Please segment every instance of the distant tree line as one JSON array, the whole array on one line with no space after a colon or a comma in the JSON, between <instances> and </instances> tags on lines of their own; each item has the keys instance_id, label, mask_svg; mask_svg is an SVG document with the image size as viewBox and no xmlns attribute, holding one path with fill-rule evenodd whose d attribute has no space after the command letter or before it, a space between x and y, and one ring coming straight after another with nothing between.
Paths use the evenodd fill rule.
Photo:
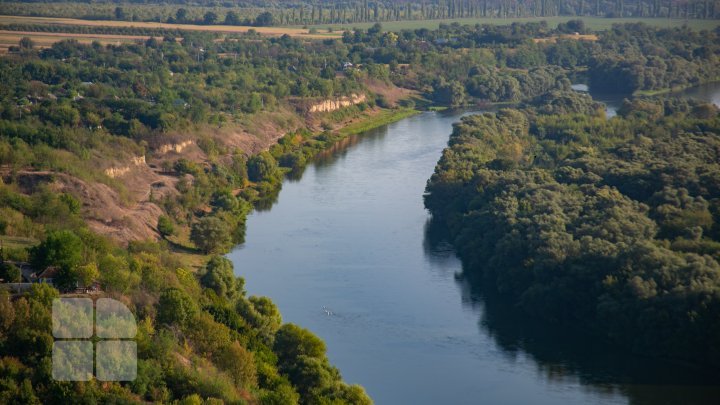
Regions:
<instances>
[{"instance_id":1,"label":"distant tree line","mask_svg":"<svg viewBox=\"0 0 720 405\"><path fill-rule=\"evenodd\" d=\"M187 23L244 25L269 25L350 24L354 23L467 18L503 18L569 16L680 18L707 19L717 18L720 11L720 4L715 0L535 0L523 2L507 0L480 0L378 1L361 0L333 1L292 1L264 2L224 2L222 6L213 1L195 1L168 5L163 2L129 3L106 2L92 3L79 1L63 8L43 7L41 2L0 3L0 11L6 14L56 16L101 19ZM43 1L51 5L55 3L69 3L66 1Z\"/></svg>"}]
</instances>

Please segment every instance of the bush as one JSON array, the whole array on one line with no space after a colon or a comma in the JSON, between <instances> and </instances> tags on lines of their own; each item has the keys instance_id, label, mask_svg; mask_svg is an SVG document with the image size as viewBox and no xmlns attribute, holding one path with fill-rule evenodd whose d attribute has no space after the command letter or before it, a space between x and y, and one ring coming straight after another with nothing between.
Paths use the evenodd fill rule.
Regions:
<instances>
[{"instance_id":1,"label":"bush","mask_svg":"<svg viewBox=\"0 0 720 405\"><path fill-rule=\"evenodd\" d=\"M165 291L160 295L157 312L157 319L159 323L169 324L175 324L183 326L194 317L198 310L191 297L184 292L178 289L173 288Z\"/></svg>"},{"instance_id":2,"label":"bush","mask_svg":"<svg viewBox=\"0 0 720 405\"><path fill-rule=\"evenodd\" d=\"M253 156L248 160L247 165L248 179L254 182L271 181L277 180L278 175L278 170L277 163L273 157L267 152L263 152Z\"/></svg>"},{"instance_id":3,"label":"bush","mask_svg":"<svg viewBox=\"0 0 720 405\"><path fill-rule=\"evenodd\" d=\"M84 245L82 241L74 232L67 230L51 232L41 244L31 250L33 265L38 269L43 269L48 266L59 266L65 269L71 269L81 264Z\"/></svg>"},{"instance_id":4,"label":"bush","mask_svg":"<svg viewBox=\"0 0 720 405\"><path fill-rule=\"evenodd\" d=\"M167 237L173 235L175 232L174 225L170 218L162 214L158 219L157 227L158 231L163 237Z\"/></svg>"},{"instance_id":5,"label":"bush","mask_svg":"<svg viewBox=\"0 0 720 405\"><path fill-rule=\"evenodd\" d=\"M201 276L200 281L202 286L214 290L217 295L221 297L233 297L238 291L237 286L242 283L237 283L234 275L232 262L226 258L221 256L213 256L208 262L206 266L206 272Z\"/></svg>"},{"instance_id":6,"label":"bush","mask_svg":"<svg viewBox=\"0 0 720 405\"><path fill-rule=\"evenodd\" d=\"M201 250L207 254L219 251L228 248L231 242L231 237L228 225L217 217L210 216L202 218L192 225L190 240Z\"/></svg>"},{"instance_id":7,"label":"bush","mask_svg":"<svg viewBox=\"0 0 720 405\"><path fill-rule=\"evenodd\" d=\"M384 95L380 94L376 96L375 101L377 106L383 108L390 108L392 107L390 103Z\"/></svg>"},{"instance_id":8,"label":"bush","mask_svg":"<svg viewBox=\"0 0 720 405\"><path fill-rule=\"evenodd\" d=\"M20 282L22 279L22 275L20 269L12 263L0 263L0 278L5 282L11 283L16 282Z\"/></svg>"}]
</instances>

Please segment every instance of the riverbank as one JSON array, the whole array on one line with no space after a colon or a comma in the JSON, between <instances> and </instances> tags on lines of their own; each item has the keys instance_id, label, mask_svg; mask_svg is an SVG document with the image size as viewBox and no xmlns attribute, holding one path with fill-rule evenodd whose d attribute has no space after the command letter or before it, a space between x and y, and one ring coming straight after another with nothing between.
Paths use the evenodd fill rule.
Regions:
<instances>
[{"instance_id":1,"label":"riverbank","mask_svg":"<svg viewBox=\"0 0 720 405\"><path fill-rule=\"evenodd\" d=\"M703 154L718 142L714 109L710 115L696 115L692 107L700 104L688 101L686 106L652 119L637 119L636 112L648 107L630 106L629 115L593 123L590 114L569 124L563 115L534 115L531 110L509 110L493 115L467 117L455 127L448 147L429 182L425 198L426 208L449 229L450 238L465 264L464 270L482 285L512 300L529 315L545 320L549 327L581 326L633 353L665 359L686 361L699 367L718 368L720 359L712 350L718 318L713 310L717 304L713 291L717 288L720 253L714 235L709 232L690 240L685 236L695 224L649 214L666 208L657 196L663 193L670 199L681 193L667 185L680 184L693 190L690 197L710 202L704 230L713 228L714 195L705 178L693 178L677 174L680 166L690 173L717 170L717 158ZM654 133L654 138L642 147L648 152L641 157L624 154L637 133ZM549 140L538 128L550 127L555 135L576 128L592 128L574 134L574 139L561 138ZM591 145L600 145L591 157L583 158L583 170L578 169L573 154ZM686 136L697 126L704 127L703 135ZM695 259L704 263L689 273L687 269ZM669 155L664 152L682 150L703 152ZM648 170L642 174L635 173L628 163ZM646 103L654 103L662 112L663 100L653 99ZM466 167L474 167L472 179L465 174ZM615 136L619 127L624 128L625 138ZM547 162L535 156L554 156ZM696 281L709 273L708 281ZM619 236L610 229L623 229ZM642 325L654 325L651 331ZM510 145L524 145L516 150Z\"/></svg>"},{"instance_id":2,"label":"riverbank","mask_svg":"<svg viewBox=\"0 0 720 405\"><path fill-rule=\"evenodd\" d=\"M266 151L278 163L281 176L271 181L248 182L244 188L235 190L233 193L246 199L254 206L234 214L243 234L246 216L254 209L266 209L274 203L277 195L282 187L284 176L292 176L302 172L307 165L313 161L316 155L331 148L351 136L360 134L401 120L421 112L411 108L394 108L392 109L372 109L363 111L357 116L343 125L330 131L315 132L299 131L274 140L273 144L256 152L253 156ZM191 241L191 222L183 226L178 226L174 234L165 237L172 252L186 263L191 263L193 267L200 268L212 255L197 249ZM243 242L241 237L235 242ZM213 194L220 190L212 190Z\"/></svg>"},{"instance_id":3,"label":"riverbank","mask_svg":"<svg viewBox=\"0 0 720 405\"><path fill-rule=\"evenodd\" d=\"M338 133L344 136L354 135L371 130L375 129L379 127L393 123L421 112L418 110L407 108L401 108L397 109L382 110L378 115L368 117L368 118L348 125L340 129Z\"/></svg>"}]
</instances>

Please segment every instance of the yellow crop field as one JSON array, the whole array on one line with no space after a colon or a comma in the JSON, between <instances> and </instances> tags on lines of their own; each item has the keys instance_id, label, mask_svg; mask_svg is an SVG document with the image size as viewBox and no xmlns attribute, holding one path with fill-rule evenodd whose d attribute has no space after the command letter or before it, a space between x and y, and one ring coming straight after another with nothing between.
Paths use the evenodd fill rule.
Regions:
<instances>
[{"instance_id":1,"label":"yellow crop field","mask_svg":"<svg viewBox=\"0 0 720 405\"><path fill-rule=\"evenodd\" d=\"M58 26L58 25L85 26L127 27L172 29L194 31L214 32L223 33L243 33L252 30L263 35L275 36L288 35L297 37L312 38L325 38L340 37L339 33L310 33L308 29L289 27L258 27L214 25L172 24L153 22L140 22L97 20L86 20L67 18L32 17L16 16L0 16L0 24L36 24Z\"/></svg>"}]
</instances>

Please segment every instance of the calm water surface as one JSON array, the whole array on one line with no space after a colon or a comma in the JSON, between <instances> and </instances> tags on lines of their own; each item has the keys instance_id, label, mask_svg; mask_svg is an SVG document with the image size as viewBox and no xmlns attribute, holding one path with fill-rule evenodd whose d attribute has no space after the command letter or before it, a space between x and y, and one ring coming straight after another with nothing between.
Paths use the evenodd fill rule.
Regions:
<instances>
[{"instance_id":1,"label":"calm water surface","mask_svg":"<svg viewBox=\"0 0 720 405\"><path fill-rule=\"evenodd\" d=\"M624 99L632 97L629 95L602 92L600 89L591 88L586 84L579 83L571 85L574 90L582 92L589 92L595 100L602 102L606 105L606 115L608 118L615 116L622 105ZM674 92L667 93L662 95L663 97L680 96L711 102L720 108L720 82L714 82Z\"/></svg>"},{"instance_id":2,"label":"calm water surface","mask_svg":"<svg viewBox=\"0 0 720 405\"><path fill-rule=\"evenodd\" d=\"M329 358L348 382L362 384L378 404L720 404L720 382L710 373L633 356L581 334L540 324L513 311L512 306L486 295L458 277L462 266L440 232L435 230L421 201L424 188L447 142L452 125L461 115L427 112L349 140L308 167L299 181L286 180L277 202L271 210L253 213L248 220L247 242L229 253L238 275L244 276L249 294L270 296L279 307L285 320L310 329L327 343ZM327 316L322 307L328 307L334 314Z\"/></svg>"}]
</instances>

